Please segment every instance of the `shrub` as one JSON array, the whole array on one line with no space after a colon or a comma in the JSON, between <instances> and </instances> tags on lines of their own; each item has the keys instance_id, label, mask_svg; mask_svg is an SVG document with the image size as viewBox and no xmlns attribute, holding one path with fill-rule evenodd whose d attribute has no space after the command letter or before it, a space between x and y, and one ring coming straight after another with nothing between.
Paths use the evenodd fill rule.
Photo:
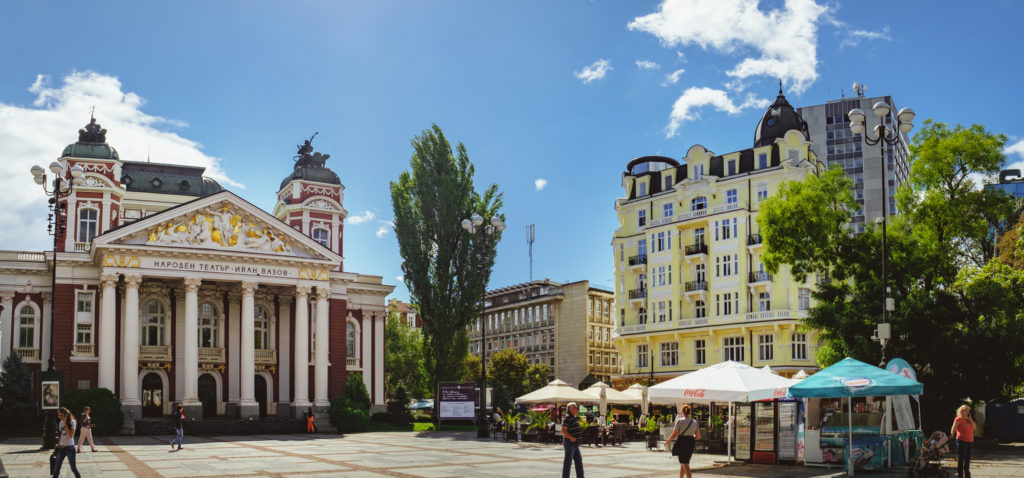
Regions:
<instances>
[{"instance_id":1,"label":"shrub","mask_svg":"<svg viewBox=\"0 0 1024 478\"><path fill-rule=\"evenodd\" d=\"M393 395L387 405L388 413L390 416L391 424L397 426L404 426L409 424L412 418L410 411L408 409L409 399L408 394L404 385L400 384L395 387Z\"/></svg>"},{"instance_id":2,"label":"shrub","mask_svg":"<svg viewBox=\"0 0 1024 478\"><path fill-rule=\"evenodd\" d=\"M80 422L84 407L88 405L91 409L90 415L94 425L94 435L108 435L117 433L123 428L124 418L120 402L108 388L95 388L83 390L72 390L65 395L65 405Z\"/></svg>"},{"instance_id":3,"label":"shrub","mask_svg":"<svg viewBox=\"0 0 1024 478\"><path fill-rule=\"evenodd\" d=\"M18 355L13 353L3 360L2 370L0 370L0 397L4 401L0 407L0 422L5 427L15 427L25 425L37 419L37 411L38 405L35 399L32 374Z\"/></svg>"},{"instance_id":4,"label":"shrub","mask_svg":"<svg viewBox=\"0 0 1024 478\"><path fill-rule=\"evenodd\" d=\"M370 398L360 373L352 373L348 375L342 395L333 398L329 409L330 423L342 433L361 432L368 428L370 420L369 410L371 405Z\"/></svg>"}]
</instances>

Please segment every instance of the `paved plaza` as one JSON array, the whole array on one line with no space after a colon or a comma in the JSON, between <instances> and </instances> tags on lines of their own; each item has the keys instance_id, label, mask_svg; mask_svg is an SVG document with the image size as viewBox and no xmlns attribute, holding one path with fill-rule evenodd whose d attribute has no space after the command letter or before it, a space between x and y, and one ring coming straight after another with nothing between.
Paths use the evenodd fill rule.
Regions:
<instances>
[{"instance_id":1,"label":"paved plaza","mask_svg":"<svg viewBox=\"0 0 1024 478\"><path fill-rule=\"evenodd\" d=\"M472 432L383 432L334 436L285 435L186 437L183 450L171 453L168 436L103 437L99 439L96 454L85 450L78 456L78 467L83 477L184 477L188 476L245 477L279 477L292 476L327 477L544 477L560 475L562 459L562 446L477 440ZM645 451L642 443L632 442L620 447L583 447L584 466L587 477L678 477L678 463L668 453ZM838 476L840 470L791 466L748 465L721 468L712 463L722 456L697 453L694 457L695 477L817 477ZM38 452L38 439L16 438L0 442L0 455L10 477L47 477L48 452ZM973 476L1024 476L1024 447L1003 447L988 451L981 450L978 454ZM61 476L73 476L65 463ZM889 475L868 474L877 478Z\"/></svg>"}]
</instances>

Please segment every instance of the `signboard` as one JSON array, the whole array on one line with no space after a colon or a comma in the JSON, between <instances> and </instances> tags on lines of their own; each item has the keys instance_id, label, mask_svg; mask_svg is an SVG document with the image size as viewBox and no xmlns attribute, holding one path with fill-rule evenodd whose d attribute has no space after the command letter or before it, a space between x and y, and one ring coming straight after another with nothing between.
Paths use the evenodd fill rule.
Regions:
<instances>
[{"instance_id":1,"label":"signboard","mask_svg":"<svg viewBox=\"0 0 1024 478\"><path fill-rule=\"evenodd\" d=\"M57 410L60 406L60 381L42 381L42 386L41 388L42 392L41 409L46 410L50 409Z\"/></svg>"},{"instance_id":2,"label":"signboard","mask_svg":"<svg viewBox=\"0 0 1024 478\"><path fill-rule=\"evenodd\" d=\"M180 258L142 257L131 255L105 255L102 264L107 267L129 269L140 269L152 271L188 272L206 274L219 274L223 275L291 279L321 281L329 280L329 270L325 268L313 268L275 265L273 266L244 263Z\"/></svg>"},{"instance_id":3,"label":"signboard","mask_svg":"<svg viewBox=\"0 0 1024 478\"><path fill-rule=\"evenodd\" d=\"M472 420L476 418L476 407L478 403L478 392L475 385L471 382L463 383L449 383L438 383L438 418L441 420Z\"/></svg>"}]
</instances>

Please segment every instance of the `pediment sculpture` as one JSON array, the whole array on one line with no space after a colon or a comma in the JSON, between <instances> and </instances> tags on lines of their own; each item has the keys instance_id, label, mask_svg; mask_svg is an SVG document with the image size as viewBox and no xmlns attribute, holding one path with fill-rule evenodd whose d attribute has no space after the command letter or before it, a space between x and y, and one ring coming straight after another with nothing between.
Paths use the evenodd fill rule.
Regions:
<instances>
[{"instance_id":1,"label":"pediment sculpture","mask_svg":"<svg viewBox=\"0 0 1024 478\"><path fill-rule=\"evenodd\" d=\"M284 236L273 228L259 224L234 212L229 205L218 208L210 208L197 212L187 219L164 223L149 230L147 244L154 245L189 246L208 248L229 248L259 252L292 253L292 248Z\"/></svg>"}]
</instances>

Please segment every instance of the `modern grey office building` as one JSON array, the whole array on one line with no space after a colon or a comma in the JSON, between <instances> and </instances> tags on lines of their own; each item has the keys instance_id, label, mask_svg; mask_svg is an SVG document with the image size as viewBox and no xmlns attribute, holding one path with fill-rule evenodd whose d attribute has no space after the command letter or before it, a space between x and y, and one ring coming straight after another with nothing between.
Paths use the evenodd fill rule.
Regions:
<instances>
[{"instance_id":1,"label":"modern grey office building","mask_svg":"<svg viewBox=\"0 0 1024 478\"><path fill-rule=\"evenodd\" d=\"M862 233L866 224L882 216L883 182L880 146L867 146L859 135L854 135L850 129L850 121L847 115L850 110L858 108L864 111L866 116L866 131L873 132L879 118L872 113L872 106L878 102L886 102L890 107L891 114L884 119L890 131L896 127L895 115L898 109L890 96L871 97L859 96L829 101L824 104L802 107L797 110L808 125L813 151L820 160L829 166L839 165L854 182L854 194L861 208L852 212L852 229ZM889 214L898 214L895 198L895 194L900 185L907 180L910 166L909 162L908 137L901 133L896 147L885 145L885 199L889 207Z\"/></svg>"}]
</instances>

